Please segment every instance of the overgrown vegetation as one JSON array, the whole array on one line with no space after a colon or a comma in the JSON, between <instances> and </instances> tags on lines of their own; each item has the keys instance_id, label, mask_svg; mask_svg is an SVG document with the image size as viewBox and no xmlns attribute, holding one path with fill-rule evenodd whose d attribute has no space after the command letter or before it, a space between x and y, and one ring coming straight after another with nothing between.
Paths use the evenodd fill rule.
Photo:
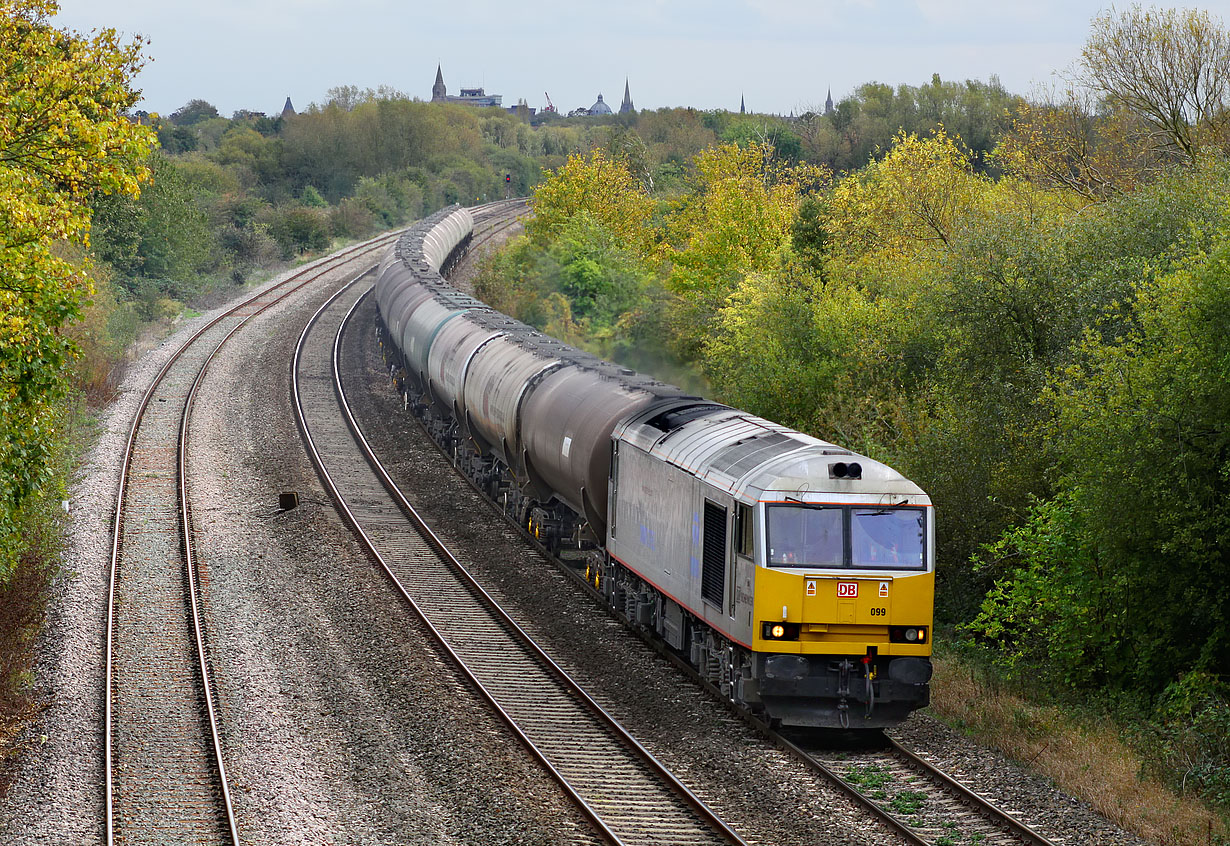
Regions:
<instances>
[{"instance_id":1,"label":"overgrown vegetation","mask_svg":"<svg viewBox=\"0 0 1230 846\"><path fill-rule=\"evenodd\" d=\"M127 84L141 63L139 43L123 44L112 29L85 36L59 32L46 23L57 8L51 0L19 0L6 5L0 17L0 176L0 742L14 713L28 707L30 645L42 614L49 579L56 569L60 544L60 504L65 487L74 327L87 307L92 291L87 266L76 247L88 245L90 218L88 202L91 195L135 196L150 176L146 163L153 141L152 132L127 120L126 112L137 99Z\"/></svg>"},{"instance_id":2,"label":"overgrown vegetation","mask_svg":"<svg viewBox=\"0 0 1230 846\"><path fill-rule=\"evenodd\" d=\"M1230 235L1230 34L1205 12L1132 9L1099 16L1069 88L1039 102L1014 101L1006 118L970 143L952 121L920 131L898 112L890 144L836 174L783 133L733 134L691 157L671 180L642 178L662 167L621 134L558 167L533 197L537 222L480 276L480 294L555 333L640 367L647 349L701 375L717 398L883 459L920 483L938 505L938 616L1002 681L1043 701L1099 703L1157 742L1145 768L1226 813L1230 579Z\"/></svg>"}]
</instances>

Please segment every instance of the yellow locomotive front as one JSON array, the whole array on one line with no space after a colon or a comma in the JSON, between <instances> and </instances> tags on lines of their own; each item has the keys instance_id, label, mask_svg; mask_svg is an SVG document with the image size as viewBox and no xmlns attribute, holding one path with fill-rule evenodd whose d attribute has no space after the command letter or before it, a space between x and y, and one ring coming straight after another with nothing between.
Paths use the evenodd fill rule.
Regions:
<instances>
[{"instance_id":1,"label":"yellow locomotive front","mask_svg":"<svg viewBox=\"0 0 1230 846\"><path fill-rule=\"evenodd\" d=\"M755 575L752 641L759 695L768 716L788 724L864 728L892 725L928 702L934 585L932 558L933 517L929 501L922 495L869 496L860 492L838 497L831 493L775 499L771 494L758 504L763 542Z\"/></svg>"}]
</instances>

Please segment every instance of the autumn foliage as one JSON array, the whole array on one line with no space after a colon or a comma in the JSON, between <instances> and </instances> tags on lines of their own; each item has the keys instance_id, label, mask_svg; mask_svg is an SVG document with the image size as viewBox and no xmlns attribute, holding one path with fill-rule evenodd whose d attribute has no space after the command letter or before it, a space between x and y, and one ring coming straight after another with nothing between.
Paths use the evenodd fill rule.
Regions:
<instances>
[{"instance_id":1,"label":"autumn foliage","mask_svg":"<svg viewBox=\"0 0 1230 846\"><path fill-rule=\"evenodd\" d=\"M12 0L0 11L0 578L11 568L22 507L45 477L55 401L63 394L72 350L65 328L78 316L91 291L81 264L66 257L61 244L88 246L90 229L89 196L94 192L136 195L147 173L144 163L154 142L152 132L125 117L136 96L129 83L140 63L139 44L122 44L113 29L84 36L55 29L47 22L58 8L51 0Z\"/></svg>"}]
</instances>

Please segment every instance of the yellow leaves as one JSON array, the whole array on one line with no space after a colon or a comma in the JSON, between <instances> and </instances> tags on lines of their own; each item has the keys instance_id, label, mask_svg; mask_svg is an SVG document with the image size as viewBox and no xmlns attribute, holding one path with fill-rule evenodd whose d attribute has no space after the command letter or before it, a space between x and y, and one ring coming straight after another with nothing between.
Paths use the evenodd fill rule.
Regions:
<instances>
[{"instance_id":1,"label":"yellow leaves","mask_svg":"<svg viewBox=\"0 0 1230 846\"><path fill-rule=\"evenodd\" d=\"M773 266L773 256L788 243L789 230L802 194L824 185L830 177L825 169L807 165L791 167L774 158L771 146L755 144L744 147L728 144L704 150L694 158L697 187L675 211L670 224L671 239L680 246L672 257L676 267L686 271L673 274L671 283L677 290L704 286L706 281Z\"/></svg>"},{"instance_id":2,"label":"yellow leaves","mask_svg":"<svg viewBox=\"0 0 1230 846\"><path fill-rule=\"evenodd\" d=\"M48 23L59 7L51 0L0 0L0 385L6 389L0 411L0 485L0 550L11 527L11 511L43 481L48 408L66 389L65 375L73 348L65 329L77 316L90 288L77 263L66 260L68 242L86 242L90 218L88 200L91 192L136 191L140 181L149 177L144 163L155 142L152 131L128 120L125 112L137 99L128 81L140 66L140 42L122 46L114 29L86 35L56 30Z\"/></svg>"},{"instance_id":3,"label":"yellow leaves","mask_svg":"<svg viewBox=\"0 0 1230 846\"><path fill-rule=\"evenodd\" d=\"M1002 137L994 155L996 161L1006 172L1051 190L1074 207L1108 199L1116 194L1133 190L1142 182L1158 174L1167 161L1156 148L1154 133L1137 117L1122 108L1106 112L1072 88L1057 103L1036 105L1022 104L1014 117L1012 129Z\"/></svg>"},{"instance_id":4,"label":"yellow leaves","mask_svg":"<svg viewBox=\"0 0 1230 846\"><path fill-rule=\"evenodd\" d=\"M898 135L891 150L881 161L872 163L862 172L844 179L833 191L829 222L835 251L851 262L870 260L895 264L910 256L920 259L947 250L959 228L986 196L993 183L973 172L969 159L958 140L947 135L941 127L928 139L904 132Z\"/></svg>"},{"instance_id":5,"label":"yellow leaves","mask_svg":"<svg viewBox=\"0 0 1230 846\"><path fill-rule=\"evenodd\" d=\"M586 156L572 154L563 166L547 173L547 178L535 189L531 204L535 214L526 224L527 235L538 244L545 245L561 230L564 224L574 216L585 215L606 228L642 258L648 256L652 248L652 232L647 225L655 207L653 201L644 191L623 160L609 158L599 147Z\"/></svg>"}]
</instances>

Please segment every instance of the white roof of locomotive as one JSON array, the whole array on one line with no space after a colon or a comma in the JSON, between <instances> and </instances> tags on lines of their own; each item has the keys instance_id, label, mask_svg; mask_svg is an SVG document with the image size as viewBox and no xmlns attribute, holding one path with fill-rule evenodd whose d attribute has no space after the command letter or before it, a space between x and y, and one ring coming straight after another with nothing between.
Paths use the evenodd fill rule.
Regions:
<instances>
[{"instance_id":1,"label":"white roof of locomotive","mask_svg":"<svg viewBox=\"0 0 1230 846\"><path fill-rule=\"evenodd\" d=\"M761 500L797 499L804 501L822 501L825 494L873 498L884 495L913 497L917 503L927 502L925 493L918 486L887 465L841 447L744 412L728 409L683 423L667 433L648 424L654 413L649 411L617 426L614 435L742 499ZM857 462L861 467L861 479L832 479L830 464Z\"/></svg>"}]
</instances>

